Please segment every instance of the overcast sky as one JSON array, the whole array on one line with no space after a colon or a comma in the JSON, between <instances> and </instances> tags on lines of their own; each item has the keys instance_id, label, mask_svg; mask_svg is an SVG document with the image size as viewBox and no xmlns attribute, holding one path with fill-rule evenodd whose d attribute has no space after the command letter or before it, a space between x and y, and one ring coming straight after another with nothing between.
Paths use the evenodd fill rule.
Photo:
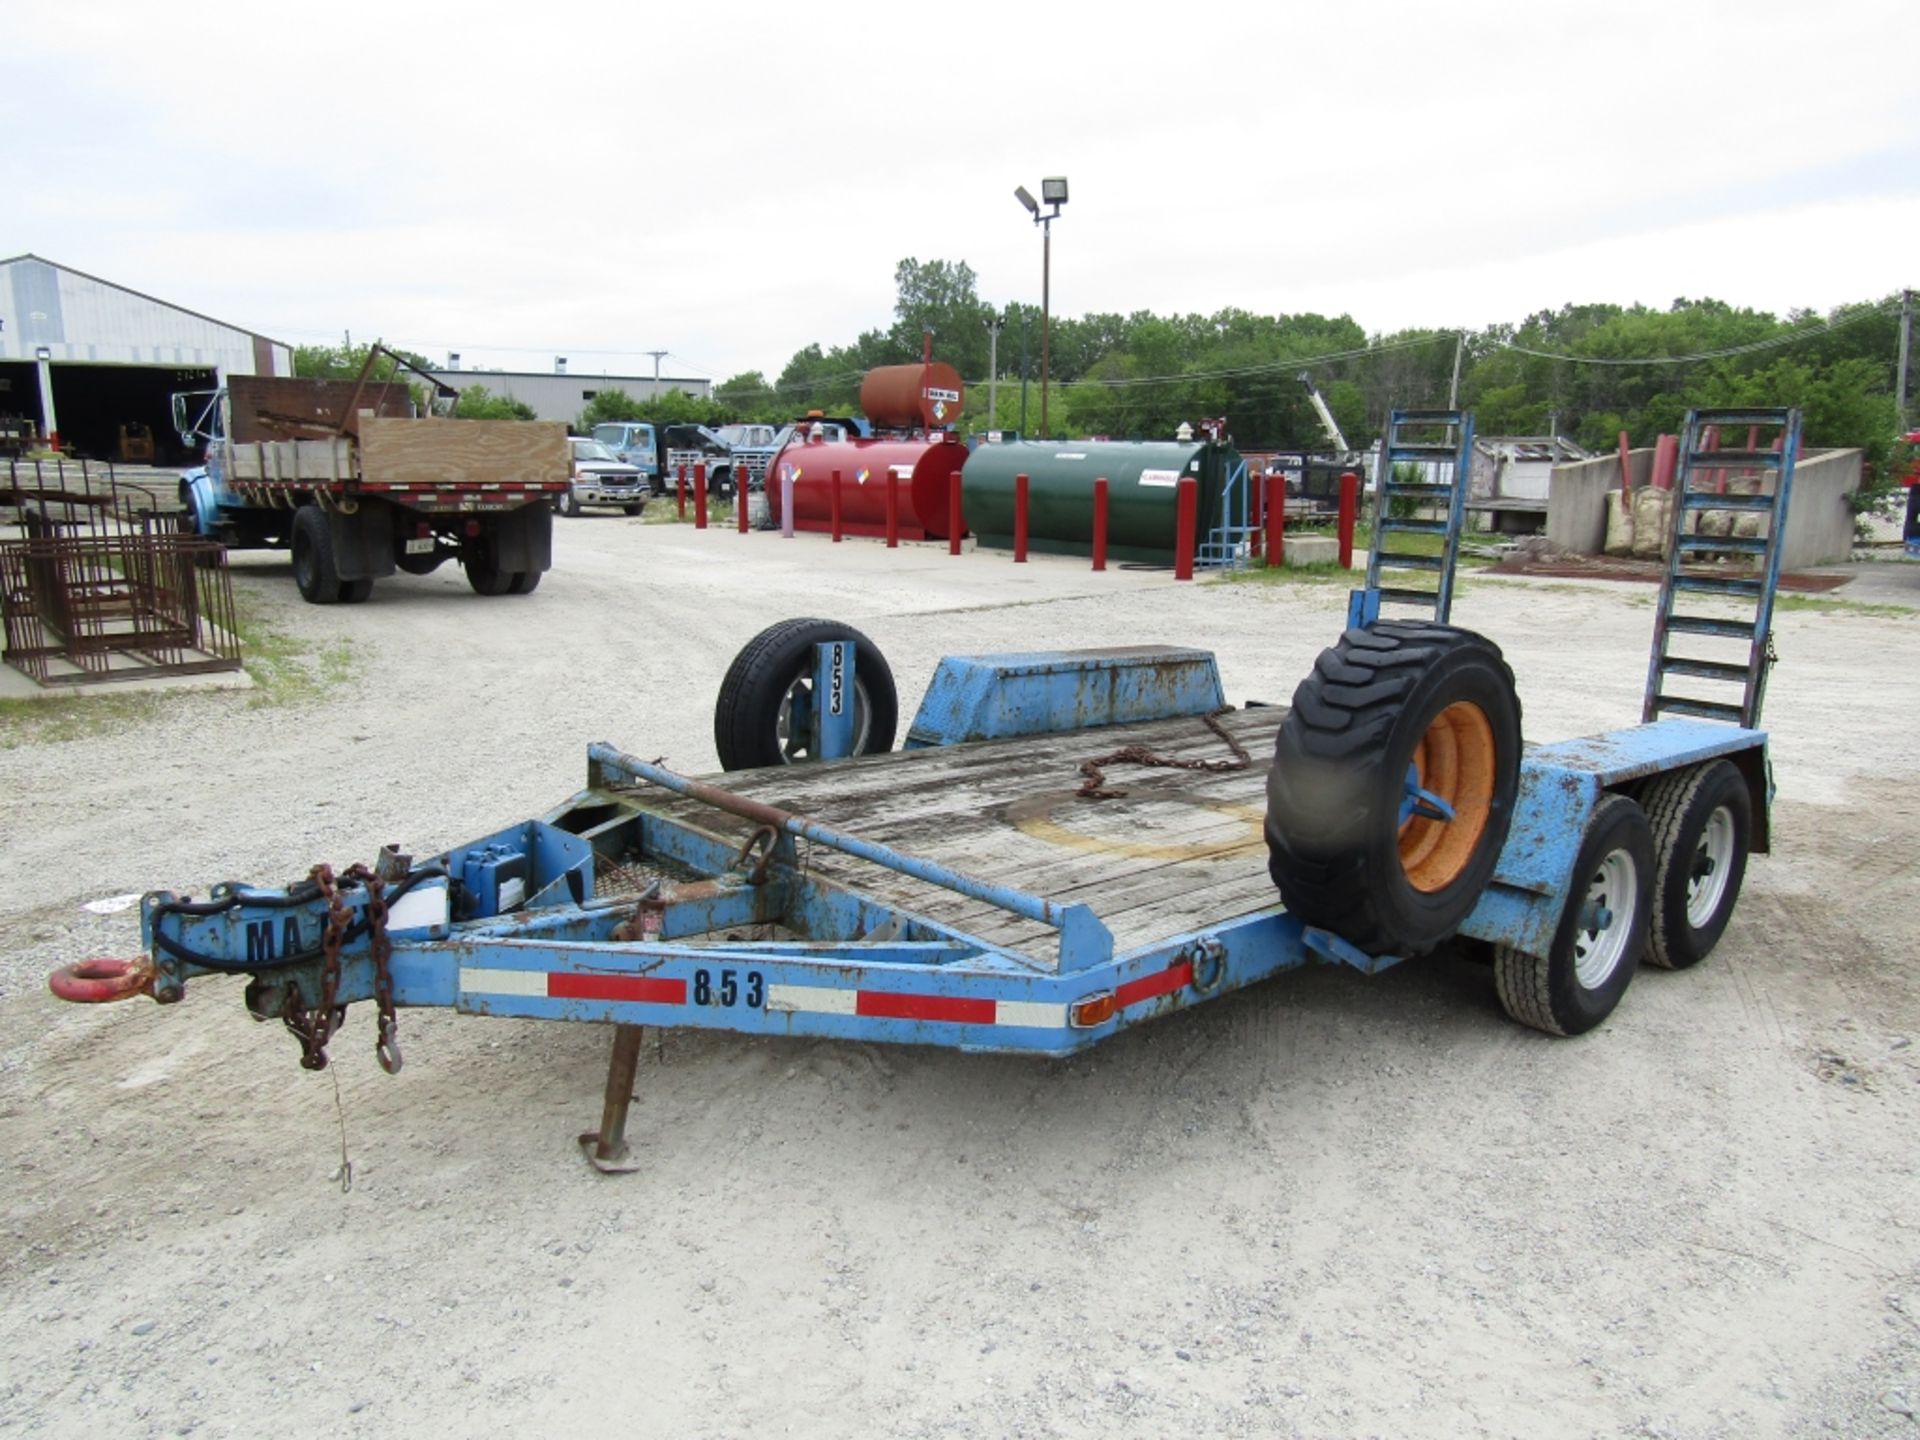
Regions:
<instances>
[{"instance_id":1,"label":"overcast sky","mask_svg":"<svg viewBox=\"0 0 1920 1440\"><path fill-rule=\"evenodd\" d=\"M1917 0L1606 0L1045 5L473 4L114 3L110 0L7 0L6 185L0 192L0 254L33 253L294 344L375 337L469 365L546 371L564 353L574 373L651 373L645 350L666 349L665 374L777 373L795 349L889 324L899 258L966 260L987 302L1039 301L1042 244L1012 189L1064 174L1072 199L1054 228L1053 311L1347 313L1373 333L1416 325L1476 327L1576 301L1667 302L1705 295L1772 310L1827 307L1920 284L1920 11Z\"/></svg>"}]
</instances>

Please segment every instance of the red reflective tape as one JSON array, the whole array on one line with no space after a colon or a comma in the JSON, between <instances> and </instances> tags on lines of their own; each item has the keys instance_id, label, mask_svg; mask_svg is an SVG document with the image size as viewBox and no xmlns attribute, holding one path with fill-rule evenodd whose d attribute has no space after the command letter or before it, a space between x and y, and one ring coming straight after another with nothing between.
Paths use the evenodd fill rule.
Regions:
<instances>
[{"instance_id":1,"label":"red reflective tape","mask_svg":"<svg viewBox=\"0 0 1920 1440\"><path fill-rule=\"evenodd\" d=\"M1123 1008L1187 986L1192 978L1191 962L1183 961L1168 969L1132 980L1117 987L1116 994L1118 1005Z\"/></svg>"},{"instance_id":2,"label":"red reflective tape","mask_svg":"<svg viewBox=\"0 0 1920 1440\"><path fill-rule=\"evenodd\" d=\"M994 1024L996 1016L996 1003L991 999L963 998L862 990L857 992L856 1014L865 1017L940 1021L968 1024Z\"/></svg>"},{"instance_id":3,"label":"red reflective tape","mask_svg":"<svg viewBox=\"0 0 1920 1440\"><path fill-rule=\"evenodd\" d=\"M626 1001L683 1006L686 1002L686 984L685 980L647 976L631 977L552 971L548 976L548 998L567 998Z\"/></svg>"}]
</instances>

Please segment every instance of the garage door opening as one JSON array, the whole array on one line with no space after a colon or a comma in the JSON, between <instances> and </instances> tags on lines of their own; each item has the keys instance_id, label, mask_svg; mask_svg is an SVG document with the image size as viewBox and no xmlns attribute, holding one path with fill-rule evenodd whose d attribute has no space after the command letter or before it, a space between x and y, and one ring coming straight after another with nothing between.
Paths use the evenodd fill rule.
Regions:
<instances>
[{"instance_id":1,"label":"garage door opening","mask_svg":"<svg viewBox=\"0 0 1920 1440\"><path fill-rule=\"evenodd\" d=\"M211 390L217 386L217 373L213 368L56 363L51 367L54 401L61 440L77 458L138 464L185 465L199 460L198 448L183 446L172 426L170 395L176 391ZM32 392L35 414L38 410L37 388Z\"/></svg>"}]
</instances>

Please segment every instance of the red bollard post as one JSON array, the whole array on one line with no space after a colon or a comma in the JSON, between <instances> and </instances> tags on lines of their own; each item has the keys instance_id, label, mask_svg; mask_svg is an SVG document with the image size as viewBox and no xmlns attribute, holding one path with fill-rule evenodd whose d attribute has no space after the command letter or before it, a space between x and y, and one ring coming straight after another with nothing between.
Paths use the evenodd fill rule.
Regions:
<instances>
[{"instance_id":1,"label":"red bollard post","mask_svg":"<svg viewBox=\"0 0 1920 1440\"><path fill-rule=\"evenodd\" d=\"M1194 573L1194 555L1197 518L1197 481L1193 476L1185 475L1178 481L1175 553L1175 580L1180 581L1192 581Z\"/></svg>"},{"instance_id":2,"label":"red bollard post","mask_svg":"<svg viewBox=\"0 0 1920 1440\"><path fill-rule=\"evenodd\" d=\"M686 465L681 465L678 470L676 484L677 506L678 519L684 520L686 513L687 471Z\"/></svg>"},{"instance_id":3,"label":"red bollard post","mask_svg":"<svg viewBox=\"0 0 1920 1440\"><path fill-rule=\"evenodd\" d=\"M1358 511L1358 475L1348 470L1340 475L1338 526L1338 555L1340 567L1347 569L1352 567L1354 537Z\"/></svg>"},{"instance_id":4,"label":"red bollard post","mask_svg":"<svg viewBox=\"0 0 1920 1440\"><path fill-rule=\"evenodd\" d=\"M1106 570L1107 552L1109 497L1109 482L1107 477L1097 477L1094 483L1093 504L1092 569L1099 572Z\"/></svg>"},{"instance_id":5,"label":"red bollard post","mask_svg":"<svg viewBox=\"0 0 1920 1440\"><path fill-rule=\"evenodd\" d=\"M1269 567L1280 567L1284 562L1285 488L1285 476L1276 474L1267 478L1266 520L1267 524L1267 563Z\"/></svg>"},{"instance_id":6,"label":"red bollard post","mask_svg":"<svg viewBox=\"0 0 1920 1440\"><path fill-rule=\"evenodd\" d=\"M963 524L962 473L957 471L952 476L949 489L948 524L949 528L949 554L957 557L961 552L961 539Z\"/></svg>"},{"instance_id":7,"label":"red bollard post","mask_svg":"<svg viewBox=\"0 0 1920 1440\"><path fill-rule=\"evenodd\" d=\"M889 467L886 485L886 546L890 549L898 547L899 479L898 472Z\"/></svg>"},{"instance_id":8,"label":"red bollard post","mask_svg":"<svg viewBox=\"0 0 1920 1440\"><path fill-rule=\"evenodd\" d=\"M694 471L695 526L703 531L708 525L707 487L707 468L704 461L695 465Z\"/></svg>"},{"instance_id":9,"label":"red bollard post","mask_svg":"<svg viewBox=\"0 0 1920 1440\"><path fill-rule=\"evenodd\" d=\"M1025 563L1027 558L1029 527L1029 476L1023 473L1016 475L1015 487L1014 542L1013 559L1015 563Z\"/></svg>"},{"instance_id":10,"label":"red bollard post","mask_svg":"<svg viewBox=\"0 0 1920 1440\"><path fill-rule=\"evenodd\" d=\"M1265 487L1265 477L1254 474L1249 469L1248 484L1248 555L1256 559L1262 554L1263 502Z\"/></svg>"},{"instance_id":11,"label":"red bollard post","mask_svg":"<svg viewBox=\"0 0 1920 1440\"><path fill-rule=\"evenodd\" d=\"M736 475L734 499L738 532L743 535L749 534L749 498L747 484L740 478L744 470Z\"/></svg>"},{"instance_id":12,"label":"red bollard post","mask_svg":"<svg viewBox=\"0 0 1920 1440\"><path fill-rule=\"evenodd\" d=\"M831 472L830 493L830 508L831 538L833 543L841 543L843 538L842 515L842 471L837 468Z\"/></svg>"}]
</instances>

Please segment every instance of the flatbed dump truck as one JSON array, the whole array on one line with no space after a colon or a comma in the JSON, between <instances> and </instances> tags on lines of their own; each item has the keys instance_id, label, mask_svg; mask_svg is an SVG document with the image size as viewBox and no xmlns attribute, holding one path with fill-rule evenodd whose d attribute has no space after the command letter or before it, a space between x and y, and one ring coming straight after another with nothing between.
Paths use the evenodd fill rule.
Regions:
<instances>
[{"instance_id":1,"label":"flatbed dump truck","mask_svg":"<svg viewBox=\"0 0 1920 1440\"><path fill-rule=\"evenodd\" d=\"M488 596L531 593L551 565L552 509L567 496L572 471L564 423L414 417L412 393L396 378L372 380L373 365L383 356L410 369L409 363L375 345L356 380L235 376L219 391L175 394L174 419L184 443L205 442L205 464L182 475L180 497L188 530L236 549L289 549L297 586L310 604L357 603L367 599L376 580L396 573L427 574L451 559L460 563L474 592Z\"/></svg>"},{"instance_id":2,"label":"flatbed dump truck","mask_svg":"<svg viewBox=\"0 0 1920 1440\"><path fill-rule=\"evenodd\" d=\"M338 876L324 864L285 888L224 883L202 900L155 891L140 906L144 956L68 966L50 981L64 999L179 998L195 975L248 973L247 1009L294 1032L306 1067L319 1068L351 1002L375 1000L379 1063L399 1068L398 1009L414 1006L615 1026L601 1125L578 1140L596 1169L636 1168L624 1135L643 1026L673 1026L1059 1056L1307 963L1334 962L1371 974L1460 937L1486 946L1501 1003L1515 1020L1560 1036L1587 1032L1611 1015L1641 962L1684 969L1709 955L1732 916L1749 854L1770 848L1767 736L1756 724L1763 669L1670 654L1674 634L1730 639L1764 658L1779 557L1769 538L1741 583L1678 559L1663 593L1642 724L1524 748L1512 676L1491 640L1447 623L1451 568L1426 595L1434 618L1384 620L1381 606L1416 593L1379 582L1402 556L1384 526L1343 632L1286 704L1228 708L1212 655L1151 646L943 659L899 749L892 672L865 635L829 621L785 620L748 643L720 683L714 730L725 776L692 779L602 742L589 746L585 787L553 808L419 861L391 850ZM1456 551L1472 429L1456 411L1394 416L1389 448L1443 450L1402 441L1404 428L1452 425L1454 464L1446 566ZM1798 413L1739 411L1738 424L1783 424L1769 535L1781 534L1798 435ZM1729 411L1690 424L1676 511L1759 506L1688 485L1702 425L1736 423ZM1675 675L1742 685L1741 705L1672 694ZM1690 595L1720 607L1705 620L1680 602Z\"/></svg>"}]
</instances>

